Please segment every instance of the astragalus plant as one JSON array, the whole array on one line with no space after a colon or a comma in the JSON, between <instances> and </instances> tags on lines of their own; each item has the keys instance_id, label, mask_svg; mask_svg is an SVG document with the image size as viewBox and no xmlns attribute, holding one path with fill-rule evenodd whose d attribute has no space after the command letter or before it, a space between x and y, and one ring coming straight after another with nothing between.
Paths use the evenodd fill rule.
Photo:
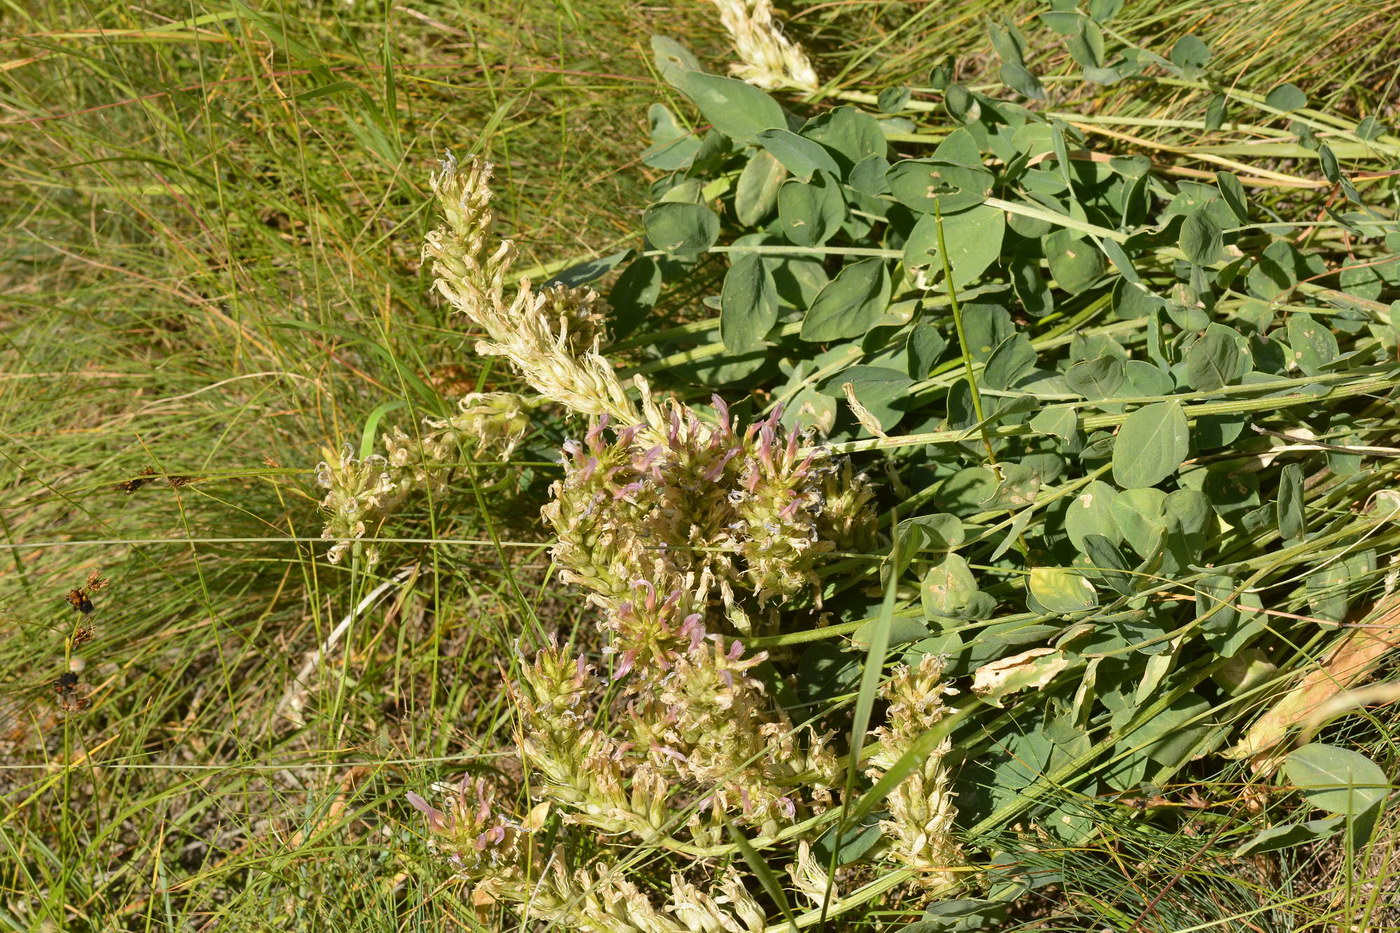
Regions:
<instances>
[{"instance_id":1,"label":"astragalus plant","mask_svg":"<svg viewBox=\"0 0 1400 933\"><path fill-rule=\"evenodd\" d=\"M773 844L779 840L809 889L816 862L809 856L799 870L796 853L819 834L846 774L830 734L814 722L797 720L781 696L789 687L769 653L746 646L745 638L778 633L786 617L820 611L826 566L837 552L864 552L877 544L877 519L867 478L779 421L778 412L744 427L718 397L704 413L673 398L658 402L643 378L627 386L604 355L593 290L510 280L513 246L493 239L488 164L461 166L449 158L433 182L447 222L426 243L439 290L483 336L477 352L505 357L532 391L583 418L581 437L564 444L563 471L542 514L556 538L553 554L561 578L596 607L602 652L590 657L551 643L525 657L510 688L518 714L515 749L536 807L523 814L483 782L462 784L441 810L414 796L436 831L436 841L484 892L519 905L528 915L588 930L763 929L767 916L731 866L727 826ZM952 853L950 803L891 818L891 837L925 842L901 848L913 865L932 851ZM944 689L935 676L897 679L902 723L887 730L890 748L939 719ZM626 853L640 844L680 855L668 897L653 903L626 875ZM941 770L925 767L929 793L947 795Z\"/></svg>"},{"instance_id":2,"label":"astragalus plant","mask_svg":"<svg viewBox=\"0 0 1400 933\"><path fill-rule=\"evenodd\" d=\"M1017 102L937 68L929 87L841 93L838 107L782 103L748 83L707 73L678 43L656 40L656 69L710 126L701 132L658 105L644 163L656 172L643 247L592 261L541 287L514 274L515 249L494 235L487 164L447 162L433 181L445 222L426 242L438 290L460 313L481 354L505 359L539 403L574 419L545 516L559 579L593 607L593 626L543 642L522 636L522 656L504 667L515 711L513 765L431 802L415 795L441 848L476 889L513 917L587 930L773 930L855 919L875 904L939 930L954 922L991 924L1008 902L1037 896L1074 919L1084 909L1052 888L1065 852L1100 847L1111 871L1116 840L1198 840L1228 886L1254 884L1229 861L1341 834L1353 848L1365 843L1388 790L1384 768L1320 730L1373 695L1347 693L1383 664L1396 628L1396 391L1400 270L1392 175L1380 169L1400 148L1379 120L1317 113L1292 85L1255 95L1213 75L1204 43L1184 40L1166 56L1110 43L1113 3L1049 18L1090 83L1136 82L1144 94L1184 86L1212 95L1199 132L1218 133L1229 110L1236 141L1195 148L1133 136L1097 151L1074 114L1055 112L1014 25L992 24L993 43ZM1178 787L1188 774L1210 783L1250 777L1258 819L1215 826L1206 791ZM1120 894L1132 912L1158 909L1142 885ZM605 303L586 283L617 269Z\"/></svg>"}]
</instances>

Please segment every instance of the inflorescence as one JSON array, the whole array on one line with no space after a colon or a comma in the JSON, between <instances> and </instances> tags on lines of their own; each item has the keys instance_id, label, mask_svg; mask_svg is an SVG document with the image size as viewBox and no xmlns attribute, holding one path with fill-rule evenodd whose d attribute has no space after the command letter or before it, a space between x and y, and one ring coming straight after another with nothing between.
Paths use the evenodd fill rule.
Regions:
<instances>
[{"instance_id":1,"label":"inflorescence","mask_svg":"<svg viewBox=\"0 0 1400 933\"><path fill-rule=\"evenodd\" d=\"M518 713L514 740L535 803L519 818L496 806L496 791L481 781L454 788L441 811L415 795L409 799L426 814L436 844L484 896L513 904L530 917L582 930L762 930L765 914L733 869L715 870L701 855L723 844L728 823L760 838L802 841L788 870L797 889L815 902L825 897L826 877L798 832L801 822L832 808L845 771L828 735L811 723L796 723L775 696L766 653L746 648L745 639L775 631L784 611L818 608L823 600L819 561L836 551L869 550L877 543L872 490L862 475L781 425L778 411L745 428L716 397L711 419L674 399L659 405L641 378L625 385L601 351L606 334L593 290L510 280L515 247L493 238L489 165L475 160L464 168L449 157L432 182L447 222L426 239L438 291L482 333L477 352L504 357L536 394L590 420L584 436L563 448L563 470L542 513L557 539L552 553L563 580L582 588L599 611L606 642L602 657L572 656L555 642L523 657L509 691ZM323 465L336 522L327 536L353 541L403 486L432 482L435 474L411 466L439 460L463 433L499 442L523 429L523 414L501 402L470 429L435 423L432 443L392 437L388 459ZM895 793L886 825L890 853L931 881L941 881L958 852L948 836L953 811L943 761L945 746ZM919 669L898 671L885 692L892 708L869 772L877 777L946 712L940 666L927 660ZM671 880L671 900L658 908L609 857L610 843L631 839L691 856L690 869ZM596 849L589 872L570 867L564 851L541 851L536 841L548 813L588 833L578 844Z\"/></svg>"}]
</instances>

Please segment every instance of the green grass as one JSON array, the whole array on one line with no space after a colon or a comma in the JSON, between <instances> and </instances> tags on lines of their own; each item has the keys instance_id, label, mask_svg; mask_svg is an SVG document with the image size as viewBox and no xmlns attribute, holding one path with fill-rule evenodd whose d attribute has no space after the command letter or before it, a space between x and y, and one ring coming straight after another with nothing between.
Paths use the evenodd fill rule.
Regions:
<instances>
[{"instance_id":1,"label":"green grass","mask_svg":"<svg viewBox=\"0 0 1400 933\"><path fill-rule=\"evenodd\" d=\"M360 441L367 417L390 401L383 423L409 426L477 387L510 384L471 353L472 340L430 295L418 248L431 221L426 174L445 147L496 160L501 221L534 264L592 256L631 242L650 179L636 160L645 138L645 105L670 93L650 76L649 34L680 36L710 63L725 57L717 22L702 3L671 9L616 0L523 0L515 4L162 4L136 12L122 5L7 3L0 28L0 206L0 631L0 740L0 927L16 929L469 929L474 918L427 850L402 793L437 778L488 769L512 722L494 672L515 657L515 640L570 627L583 609L552 581L534 520L553 436L517 453L515 468L460 471L459 495L396 518L391 559L370 575L326 564L312 472L323 448ZM1125 32L1158 48L1195 29L1254 90L1293 80L1321 105L1358 118L1394 105L1396 3L1153 3ZM789 33L811 47L833 94L914 82L944 53L957 54L966 81L993 81L978 20L992 5L814 4L791 17ZM80 715L58 716L52 690L78 617L63 597L98 567L112 582L96 596L95 639L76 649L94 706ZM1084 886L1113 893L1119 881L1103 865L1192 851L1194 833L1137 852L1075 853ZM1138 99L1110 89L1093 104L1098 114L1171 119L1200 111L1200 94ZM284 703L308 659L364 597L397 572L405 572L312 666L299 716ZM1180 927L1189 901L1134 902L1161 929ZM114 490L148 468L192 483ZM1114 912L1085 904L1065 929L1113 923ZM1198 903L1247 912L1246 892L1221 902L1207 878ZM1280 928L1342 915L1346 902L1279 920ZM1142 136L1178 144L1190 128L1151 127ZM1033 63L1052 75L1064 61L1044 43ZM516 470L533 472L527 490L510 479Z\"/></svg>"}]
</instances>

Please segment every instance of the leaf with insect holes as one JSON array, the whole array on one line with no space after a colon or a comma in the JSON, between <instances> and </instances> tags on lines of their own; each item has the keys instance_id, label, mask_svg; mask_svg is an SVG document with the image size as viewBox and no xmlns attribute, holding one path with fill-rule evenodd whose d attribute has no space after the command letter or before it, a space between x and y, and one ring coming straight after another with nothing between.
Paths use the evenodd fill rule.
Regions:
<instances>
[{"instance_id":1,"label":"leaf with insect holes","mask_svg":"<svg viewBox=\"0 0 1400 933\"><path fill-rule=\"evenodd\" d=\"M886 175L891 192L900 203L920 213L931 214L938 210L946 217L951 214L981 204L990 195L994 179L992 173L985 168L937 160L904 160L891 166Z\"/></svg>"},{"instance_id":2,"label":"leaf with insect holes","mask_svg":"<svg viewBox=\"0 0 1400 933\"><path fill-rule=\"evenodd\" d=\"M941 217L943 242L946 247L954 285L960 287L975 282L1000 256L1005 228L1005 217L1002 211L986 205L979 205L968 210ZM927 213L916 223L905 244L904 259L906 267L913 269L928 269L930 278L941 277L943 266L939 253L938 216Z\"/></svg>"}]
</instances>

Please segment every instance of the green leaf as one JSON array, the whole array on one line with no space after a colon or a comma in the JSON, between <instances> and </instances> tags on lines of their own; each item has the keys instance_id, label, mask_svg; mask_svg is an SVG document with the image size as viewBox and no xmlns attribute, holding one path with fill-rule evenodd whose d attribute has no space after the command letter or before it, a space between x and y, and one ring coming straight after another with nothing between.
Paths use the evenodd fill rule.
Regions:
<instances>
[{"instance_id":1,"label":"green leaf","mask_svg":"<svg viewBox=\"0 0 1400 933\"><path fill-rule=\"evenodd\" d=\"M1032 418L1029 423L1032 430L1042 434L1052 435L1065 440L1070 440L1076 436L1078 429L1078 419L1073 409L1067 408L1047 408L1043 409Z\"/></svg>"},{"instance_id":2,"label":"green leaf","mask_svg":"<svg viewBox=\"0 0 1400 933\"><path fill-rule=\"evenodd\" d=\"M625 261L632 259L633 250L624 250L612 254L572 265L554 274L544 283L545 287L561 284L571 288L581 286L596 281Z\"/></svg>"},{"instance_id":3,"label":"green leaf","mask_svg":"<svg viewBox=\"0 0 1400 933\"><path fill-rule=\"evenodd\" d=\"M642 256L633 261L619 276L608 295L608 303L613 311L612 331L615 339L623 338L638 326L655 304L659 296L663 281L661 266L654 257Z\"/></svg>"},{"instance_id":4,"label":"green leaf","mask_svg":"<svg viewBox=\"0 0 1400 933\"><path fill-rule=\"evenodd\" d=\"M880 424L884 431L892 430L904 414L909 388L914 382L902 371L881 367L857 365L849 368L826 381L821 390L832 395L845 396L844 384L850 382L857 399Z\"/></svg>"},{"instance_id":5,"label":"green leaf","mask_svg":"<svg viewBox=\"0 0 1400 933\"><path fill-rule=\"evenodd\" d=\"M1112 462L1114 480L1121 487L1127 489L1154 486L1175 473L1189 453L1189 428L1181 403L1173 400L1149 405L1132 412L1121 426L1114 442Z\"/></svg>"},{"instance_id":6,"label":"green leaf","mask_svg":"<svg viewBox=\"0 0 1400 933\"><path fill-rule=\"evenodd\" d=\"M1248 224L1248 204L1247 197L1242 184L1236 176L1226 171L1218 171L1216 175L1218 187L1224 200L1241 224Z\"/></svg>"},{"instance_id":7,"label":"green leaf","mask_svg":"<svg viewBox=\"0 0 1400 933\"><path fill-rule=\"evenodd\" d=\"M1112 541L1100 534L1091 533L1084 536L1081 549L1089 561L1091 572L1103 581L1121 596L1130 597L1136 592L1135 577L1129 572L1132 568L1119 547Z\"/></svg>"},{"instance_id":8,"label":"green leaf","mask_svg":"<svg viewBox=\"0 0 1400 933\"><path fill-rule=\"evenodd\" d=\"M652 145L641 154L643 164L665 171L675 171L688 167L701 146L701 140L679 125L671 111L662 104L656 103L649 108L648 115L651 126Z\"/></svg>"},{"instance_id":9,"label":"green leaf","mask_svg":"<svg viewBox=\"0 0 1400 933\"><path fill-rule=\"evenodd\" d=\"M1089 0L1088 11L1091 18L1095 21L1100 23L1107 22L1120 12L1124 4L1124 0Z\"/></svg>"},{"instance_id":10,"label":"green leaf","mask_svg":"<svg viewBox=\"0 0 1400 933\"><path fill-rule=\"evenodd\" d=\"M1022 377L1034 368L1037 358L1036 351L1029 337L1024 332L1018 332L1002 342L985 364L983 383L987 388L1002 390L1009 389Z\"/></svg>"},{"instance_id":11,"label":"green leaf","mask_svg":"<svg viewBox=\"0 0 1400 933\"><path fill-rule=\"evenodd\" d=\"M761 90L741 80L693 71L679 76L677 87L692 100L715 129L739 143L752 144L757 143L759 134L768 129L786 129L786 120L780 105Z\"/></svg>"},{"instance_id":12,"label":"green leaf","mask_svg":"<svg viewBox=\"0 0 1400 933\"><path fill-rule=\"evenodd\" d=\"M1235 849L1231 857L1238 859L1248 855L1282 850L1323 840L1335 834L1344 824L1345 818L1340 815L1312 821L1283 823L1261 831Z\"/></svg>"},{"instance_id":13,"label":"green leaf","mask_svg":"<svg viewBox=\"0 0 1400 933\"><path fill-rule=\"evenodd\" d=\"M708 250L717 240L720 228L720 219L707 205L682 203L660 203L648 207L643 217L647 238L655 247L669 254L687 258L693 257Z\"/></svg>"},{"instance_id":14,"label":"green leaf","mask_svg":"<svg viewBox=\"0 0 1400 933\"><path fill-rule=\"evenodd\" d=\"M932 214L936 207L945 216L981 204L990 195L994 180L992 173L983 167L977 167L937 160L903 160L892 165L886 175L892 195L904 205L918 212Z\"/></svg>"},{"instance_id":15,"label":"green leaf","mask_svg":"<svg viewBox=\"0 0 1400 933\"><path fill-rule=\"evenodd\" d=\"M838 230L846 215L846 206L835 179L824 173L818 173L809 184L791 178L780 186L778 196L779 226L784 235L795 245L811 247L823 244Z\"/></svg>"},{"instance_id":16,"label":"green leaf","mask_svg":"<svg viewBox=\"0 0 1400 933\"><path fill-rule=\"evenodd\" d=\"M963 212L942 217L943 241L947 247L954 286L960 287L974 282L999 258L1005 229L1005 214L1000 210L983 204ZM929 269L934 278L943 270L938 253L938 215L924 215L916 224L905 243L904 262L908 269Z\"/></svg>"},{"instance_id":17,"label":"green leaf","mask_svg":"<svg viewBox=\"0 0 1400 933\"><path fill-rule=\"evenodd\" d=\"M1066 44L1072 58L1087 72L1102 68L1105 62L1105 44L1102 29L1091 20L1084 20L1080 25L1080 29Z\"/></svg>"},{"instance_id":18,"label":"green leaf","mask_svg":"<svg viewBox=\"0 0 1400 933\"><path fill-rule=\"evenodd\" d=\"M820 170L838 177L841 173L840 168L825 147L788 130L775 128L762 131L758 136L758 144L782 163L793 176L804 182L809 181L815 172Z\"/></svg>"},{"instance_id":19,"label":"green leaf","mask_svg":"<svg viewBox=\"0 0 1400 933\"><path fill-rule=\"evenodd\" d=\"M665 81L683 91L682 80L691 73L700 71L701 67L697 58L684 46L671 38L660 35L652 35L651 40L655 66Z\"/></svg>"},{"instance_id":20,"label":"green leaf","mask_svg":"<svg viewBox=\"0 0 1400 933\"><path fill-rule=\"evenodd\" d=\"M888 149L888 144L879 121L870 114L850 106L843 106L812 118L800 129L800 135L822 145L837 155L839 162L843 162L843 171L870 156L886 156Z\"/></svg>"},{"instance_id":21,"label":"green leaf","mask_svg":"<svg viewBox=\"0 0 1400 933\"><path fill-rule=\"evenodd\" d=\"M1290 462L1280 473L1280 481L1275 506L1280 535L1286 541L1300 541L1306 534L1306 524L1303 474L1301 465Z\"/></svg>"},{"instance_id":22,"label":"green leaf","mask_svg":"<svg viewBox=\"0 0 1400 933\"><path fill-rule=\"evenodd\" d=\"M1049 28L1060 36L1067 37L1076 35L1084 18L1083 14L1069 11L1048 11L1038 14L1041 21Z\"/></svg>"},{"instance_id":23,"label":"green leaf","mask_svg":"<svg viewBox=\"0 0 1400 933\"><path fill-rule=\"evenodd\" d=\"M1065 614L1089 610L1098 605L1097 594L1093 585L1078 572L1066 568L1054 567L1037 567L1030 570L1028 586L1030 594L1047 612Z\"/></svg>"},{"instance_id":24,"label":"green leaf","mask_svg":"<svg viewBox=\"0 0 1400 933\"><path fill-rule=\"evenodd\" d=\"M926 378L935 363L948 346L948 342L933 323L925 321L919 323L910 331L907 342L909 362L909 375L917 380Z\"/></svg>"},{"instance_id":25,"label":"green leaf","mask_svg":"<svg viewBox=\"0 0 1400 933\"><path fill-rule=\"evenodd\" d=\"M1362 139L1370 141L1378 138L1385 133L1386 127L1373 116L1368 116L1359 122L1356 127L1356 135Z\"/></svg>"},{"instance_id":26,"label":"green leaf","mask_svg":"<svg viewBox=\"0 0 1400 933\"><path fill-rule=\"evenodd\" d=\"M1028 315L1038 318L1045 317L1054 311L1055 307L1053 293L1040 271L1038 262L1032 257L1020 256L1008 256L1004 259L1015 295Z\"/></svg>"},{"instance_id":27,"label":"green leaf","mask_svg":"<svg viewBox=\"0 0 1400 933\"><path fill-rule=\"evenodd\" d=\"M946 617L959 617L972 603L978 592L976 580L964 559L955 553L949 553L925 574L920 587L921 603L927 618Z\"/></svg>"},{"instance_id":28,"label":"green leaf","mask_svg":"<svg viewBox=\"0 0 1400 933\"><path fill-rule=\"evenodd\" d=\"M930 905L919 920L898 928L897 933L972 933L1003 928L1009 905L1004 902L980 899L945 899Z\"/></svg>"},{"instance_id":29,"label":"green leaf","mask_svg":"<svg viewBox=\"0 0 1400 933\"><path fill-rule=\"evenodd\" d=\"M894 114L903 110L911 97L911 90L907 87L889 87L880 92L877 99L877 107L883 114Z\"/></svg>"},{"instance_id":30,"label":"green leaf","mask_svg":"<svg viewBox=\"0 0 1400 933\"><path fill-rule=\"evenodd\" d=\"M1067 387L1072 391L1082 395L1088 400L1097 400L1111 398L1117 395L1124 381L1125 373L1124 361L1117 356L1105 355L1091 360L1082 360L1069 367L1064 376Z\"/></svg>"},{"instance_id":31,"label":"green leaf","mask_svg":"<svg viewBox=\"0 0 1400 933\"><path fill-rule=\"evenodd\" d=\"M1271 90L1265 99L1265 104L1269 107L1286 112L1294 111L1306 107L1308 102L1306 95L1297 87L1290 83L1285 83Z\"/></svg>"},{"instance_id":32,"label":"green leaf","mask_svg":"<svg viewBox=\"0 0 1400 933\"><path fill-rule=\"evenodd\" d=\"M837 275L818 295L804 317L800 334L802 340L814 342L824 342L863 336L883 313L890 297L891 281L884 260L869 257L847 265Z\"/></svg>"},{"instance_id":33,"label":"green leaf","mask_svg":"<svg viewBox=\"0 0 1400 933\"><path fill-rule=\"evenodd\" d=\"M1166 494L1157 488L1146 487L1123 490L1113 502L1113 513L1125 541L1143 558L1151 557L1167 528L1166 509Z\"/></svg>"},{"instance_id":34,"label":"green leaf","mask_svg":"<svg viewBox=\"0 0 1400 933\"><path fill-rule=\"evenodd\" d=\"M1009 87L1026 97L1033 99L1045 99L1044 87L1037 77L1022 64L1008 62L1002 65L998 73L1002 81Z\"/></svg>"},{"instance_id":35,"label":"green leaf","mask_svg":"<svg viewBox=\"0 0 1400 933\"><path fill-rule=\"evenodd\" d=\"M1149 758L1161 765L1174 769L1184 763L1211 724L1202 720L1210 709L1210 703L1194 692L1188 692L1173 701L1169 706L1131 732L1121 744L1142 749Z\"/></svg>"},{"instance_id":36,"label":"green leaf","mask_svg":"<svg viewBox=\"0 0 1400 933\"><path fill-rule=\"evenodd\" d=\"M1316 375L1327 364L1335 360L1340 352L1336 337L1329 328L1308 313L1295 313L1290 315L1287 324L1288 341L1299 368L1307 375Z\"/></svg>"},{"instance_id":37,"label":"green leaf","mask_svg":"<svg viewBox=\"0 0 1400 933\"><path fill-rule=\"evenodd\" d=\"M922 620L905 616L896 616L889 625L886 635L889 646L906 644L924 639L931 635L928 625ZM871 619L857 628L850 636L852 645L868 648L880 623L880 619Z\"/></svg>"},{"instance_id":38,"label":"green leaf","mask_svg":"<svg viewBox=\"0 0 1400 933\"><path fill-rule=\"evenodd\" d=\"M735 188L734 208L737 219L745 226L757 226L776 206L779 187L786 175L786 170L780 162L766 151L757 150L740 173Z\"/></svg>"},{"instance_id":39,"label":"green leaf","mask_svg":"<svg viewBox=\"0 0 1400 933\"><path fill-rule=\"evenodd\" d=\"M765 346L764 337L777 321L779 311L776 291L771 273L762 258L757 253L743 253L734 263L726 275L721 295L720 333L725 349L735 353L742 353Z\"/></svg>"},{"instance_id":40,"label":"green leaf","mask_svg":"<svg viewBox=\"0 0 1400 933\"><path fill-rule=\"evenodd\" d=\"M1042 241L1045 256L1050 273L1060 287L1071 294L1079 294L1097 281L1104 271L1105 263L1102 253L1088 239L1072 230L1060 228L1045 236Z\"/></svg>"},{"instance_id":41,"label":"green leaf","mask_svg":"<svg viewBox=\"0 0 1400 933\"><path fill-rule=\"evenodd\" d=\"M1223 93L1215 93L1208 99L1204 123L1206 131L1214 131L1220 129L1225 123L1227 98Z\"/></svg>"},{"instance_id":42,"label":"green leaf","mask_svg":"<svg viewBox=\"0 0 1400 933\"><path fill-rule=\"evenodd\" d=\"M958 128L949 133L937 146L931 158L935 161L952 163L978 169L983 167L981 148L972 133L967 128Z\"/></svg>"},{"instance_id":43,"label":"green leaf","mask_svg":"<svg viewBox=\"0 0 1400 933\"><path fill-rule=\"evenodd\" d=\"M1334 185L1342 182L1339 165L1335 154L1330 147L1324 143L1318 147L1319 162L1325 178Z\"/></svg>"},{"instance_id":44,"label":"green leaf","mask_svg":"<svg viewBox=\"0 0 1400 933\"><path fill-rule=\"evenodd\" d=\"M1296 275L1293 249L1287 242L1280 240L1272 243L1257 257L1257 261L1250 269L1246 276L1246 283L1251 295L1271 302L1297 283Z\"/></svg>"},{"instance_id":45,"label":"green leaf","mask_svg":"<svg viewBox=\"0 0 1400 933\"><path fill-rule=\"evenodd\" d=\"M990 40L996 53L1004 62L1020 64L1024 64L1024 53L1025 41L1017 26L1004 19L1000 22L988 20L987 25Z\"/></svg>"},{"instance_id":46,"label":"green leaf","mask_svg":"<svg viewBox=\"0 0 1400 933\"><path fill-rule=\"evenodd\" d=\"M1086 537L1091 534L1099 535L1111 542L1121 541L1121 532L1113 516L1113 504L1119 493L1113 487L1101 481L1095 480L1071 502L1065 514L1064 523L1065 530L1077 550L1084 554Z\"/></svg>"},{"instance_id":47,"label":"green leaf","mask_svg":"<svg viewBox=\"0 0 1400 933\"><path fill-rule=\"evenodd\" d=\"M1238 334L1224 325L1212 323L1207 328L1203 336L1193 344L1187 352L1185 360L1185 377L1188 385L1197 391L1210 392L1230 384L1238 378L1241 360Z\"/></svg>"},{"instance_id":48,"label":"green leaf","mask_svg":"<svg viewBox=\"0 0 1400 933\"><path fill-rule=\"evenodd\" d=\"M870 814L858 824L847 827L841 835L839 847L837 843L837 827L833 826L821 835L812 845L812 850L821 865L829 864L834 854L838 866L849 864L861 858L884 837L880 825L880 820L875 814Z\"/></svg>"},{"instance_id":49,"label":"green leaf","mask_svg":"<svg viewBox=\"0 0 1400 933\"><path fill-rule=\"evenodd\" d=\"M1187 34L1177 40L1169 55L1171 61L1178 66L1185 77L1193 79L1199 76L1210 58L1210 51L1206 44L1196 36Z\"/></svg>"},{"instance_id":50,"label":"green leaf","mask_svg":"<svg viewBox=\"0 0 1400 933\"><path fill-rule=\"evenodd\" d=\"M962 521L955 516L945 513L934 513L904 520L901 524L900 534L908 536L908 545L911 551L936 550L947 550L960 546L965 539L965 531Z\"/></svg>"},{"instance_id":51,"label":"green leaf","mask_svg":"<svg viewBox=\"0 0 1400 933\"><path fill-rule=\"evenodd\" d=\"M854 190L871 197L878 197L887 192L888 186L885 177L889 167L887 160L880 154L866 157L853 165L848 175L848 183Z\"/></svg>"},{"instance_id":52,"label":"green leaf","mask_svg":"<svg viewBox=\"0 0 1400 933\"><path fill-rule=\"evenodd\" d=\"M1284 770L1288 780L1298 787L1310 804L1318 808L1353 819L1383 802L1391 787L1384 772L1368 758L1356 751L1313 742L1285 756Z\"/></svg>"},{"instance_id":53,"label":"green leaf","mask_svg":"<svg viewBox=\"0 0 1400 933\"><path fill-rule=\"evenodd\" d=\"M1220 259L1223 246L1222 230L1213 217L1207 205L1202 205L1191 212L1187 217L1182 227L1179 239L1179 245L1189 261L1200 266L1212 264Z\"/></svg>"}]
</instances>

